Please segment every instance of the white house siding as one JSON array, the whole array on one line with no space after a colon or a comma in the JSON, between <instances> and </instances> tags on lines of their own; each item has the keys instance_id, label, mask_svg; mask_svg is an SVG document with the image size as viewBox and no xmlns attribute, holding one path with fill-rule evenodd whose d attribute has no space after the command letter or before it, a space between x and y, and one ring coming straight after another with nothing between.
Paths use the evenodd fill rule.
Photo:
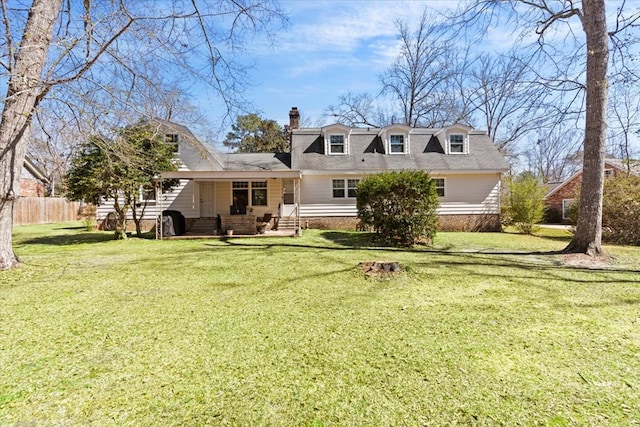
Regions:
<instances>
[{"instance_id":1,"label":"white house siding","mask_svg":"<svg viewBox=\"0 0 640 427\"><path fill-rule=\"evenodd\" d=\"M499 214L500 174L463 174L457 175L433 174L433 177L445 178L445 197L440 200L440 205L437 212L441 215L462 215ZM301 201L300 212L302 217L339 216L357 216L357 211L355 198L332 198L332 179L357 179L362 177L351 175L338 174L336 175L304 175L301 184Z\"/></svg>"},{"instance_id":2,"label":"white house siding","mask_svg":"<svg viewBox=\"0 0 640 427\"><path fill-rule=\"evenodd\" d=\"M440 205L438 209L438 214L443 215L465 215L488 214L500 214L500 205L499 201L500 193L500 174L484 174L436 175L432 175L437 178L445 178L445 197L440 200Z\"/></svg>"},{"instance_id":3,"label":"white house siding","mask_svg":"<svg viewBox=\"0 0 640 427\"><path fill-rule=\"evenodd\" d=\"M301 181L301 205L312 204L323 204L341 206L355 205L355 198L334 198L332 190L332 179L362 179L362 176L356 175L337 174L333 175L319 175L303 174Z\"/></svg>"},{"instance_id":4,"label":"white house siding","mask_svg":"<svg viewBox=\"0 0 640 427\"><path fill-rule=\"evenodd\" d=\"M196 182L189 180L181 180L179 187L174 188L171 192L163 193L162 210L175 210L180 212L187 218L200 218L200 209L199 188Z\"/></svg>"},{"instance_id":5,"label":"white house siding","mask_svg":"<svg viewBox=\"0 0 640 427\"><path fill-rule=\"evenodd\" d=\"M186 218L195 218L199 217L199 205L194 205L193 201L200 201L194 193L195 189L193 182L188 180L181 180L179 185L170 192L163 193L161 204L156 205L156 201L149 202L144 213L143 219L148 220L153 220L156 215L156 209L168 210L168 209L181 211ZM96 213L96 218L98 222L104 220L109 213L114 212L112 199L101 203L98 207ZM129 220L132 218L130 210L127 216ZM124 198L120 198L120 203L124 202Z\"/></svg>"},{"instance_id":6,"label":"white house siding","mask_svg":"<svg viewBox=\"0 0 640 427\"><path fill-rule=\"evenodd\" d=\"M258 215L263 215L268 212L273 214L277 214L277 210L279 206L283 201L283 179L268 179L268 206L256 210Z\"/></svg>"}]
</instances>

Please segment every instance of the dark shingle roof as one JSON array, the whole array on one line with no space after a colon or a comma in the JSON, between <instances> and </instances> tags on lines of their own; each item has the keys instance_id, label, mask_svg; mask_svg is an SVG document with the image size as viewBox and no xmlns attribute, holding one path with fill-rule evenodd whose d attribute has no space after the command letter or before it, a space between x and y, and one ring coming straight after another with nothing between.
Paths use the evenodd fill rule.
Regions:
<instances>
[{"instance_id":1,"label":"dark shingle roof","mask_svg":"<svg viewBox=\"0 0 640 427\"><path fill-rule=\"evenodd\" d=\"M286 170L290 170L290 155L287 153L230 153L226 154L218 154L218 156L223 163L225 170L246 171Z\"/></svg>"},{"instance_id":2,"label":"dark shingle roof","mask_svg":"<svg viewBox=\"0 0 640 427\"><path fill-rule=\"evenodd\" d=\"M325 155L324 140L321 129L302 129L293 131L292 148L292 168L302 170L339 171L352 171L373 172L387 170L418 169L435 172L456 171L504 171L508 169L508 165L499 151L489 137L484 132L474 131L469 132L469 154L445 154L436 135L441 129L416 128L411 131L409 154L385 154L384 146L379 129L353 129L349 137L349 155Z\"/></svg>"}]
</instances>

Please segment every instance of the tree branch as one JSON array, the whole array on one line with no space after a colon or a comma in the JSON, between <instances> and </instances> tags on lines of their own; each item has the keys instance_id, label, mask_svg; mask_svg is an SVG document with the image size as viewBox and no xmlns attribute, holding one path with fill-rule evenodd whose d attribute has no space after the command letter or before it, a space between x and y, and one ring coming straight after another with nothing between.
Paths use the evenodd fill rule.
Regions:
<instances>
[{"instance_id":1,"label":"tree branch","mask_svg":"<svg viewBox=\"0 0 640 427\"><path fill-rule=\"evenodd\" d=\"M2 13L2 17L5 28L5 35L7 47L8 55L8 59L6 64L3 63L2 65L10 74L14 68L15 61L14 56L14 49L15 51L11 29L10 21L7 10L6 5L6 0L2 0L1 3Z\"/></svg>"}]
</instances>

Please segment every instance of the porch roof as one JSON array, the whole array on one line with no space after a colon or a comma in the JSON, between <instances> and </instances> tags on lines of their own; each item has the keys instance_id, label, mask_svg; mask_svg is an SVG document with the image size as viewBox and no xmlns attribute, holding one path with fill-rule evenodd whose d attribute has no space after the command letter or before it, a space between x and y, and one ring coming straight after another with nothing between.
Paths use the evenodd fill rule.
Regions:
<instances>
[{"instance_id":1,"label":"porch roof","mask_svg":"<svg viewBox=\"0 0 640 427\"><path fill-rule=\"evenodd\" d=\"M217 171L184 171L168 171L161 174L161 179L181 179L199 181L224 181L266 179L301 179L301 171L297 170L278 170L246 171L231 170Z\"/></svg>"}]
</instances>

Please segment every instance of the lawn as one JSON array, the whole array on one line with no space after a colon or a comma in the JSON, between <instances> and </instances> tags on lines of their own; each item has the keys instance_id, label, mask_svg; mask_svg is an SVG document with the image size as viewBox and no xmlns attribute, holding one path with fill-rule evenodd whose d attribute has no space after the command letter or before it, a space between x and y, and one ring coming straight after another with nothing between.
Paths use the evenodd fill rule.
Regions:
<instances>
[{"instance_id":1,"label":"lawn","mask_svg":"<svg viewBox=\"0 0 640 427\"><path fill-rule=\"evenodd\" d=\"M83 231L79 224L16 227L16 250L24 263L20 268L0 273L0 425L105 426L365 426L534 426L625 426L640 425L640 248L607 246L608 264L569 266L562 255L546 253L564 248L569 238L567 232L550 230L532 237L506 233L439 233L433 246L404 250L371 247L363 233L305 230L301 238L257 238L220 240L162 241L136 239L113 241L110 234ZM386 276L366 276L357 264L375 260L400 261L402 272Z\"/></svg>"}]
</instances>

